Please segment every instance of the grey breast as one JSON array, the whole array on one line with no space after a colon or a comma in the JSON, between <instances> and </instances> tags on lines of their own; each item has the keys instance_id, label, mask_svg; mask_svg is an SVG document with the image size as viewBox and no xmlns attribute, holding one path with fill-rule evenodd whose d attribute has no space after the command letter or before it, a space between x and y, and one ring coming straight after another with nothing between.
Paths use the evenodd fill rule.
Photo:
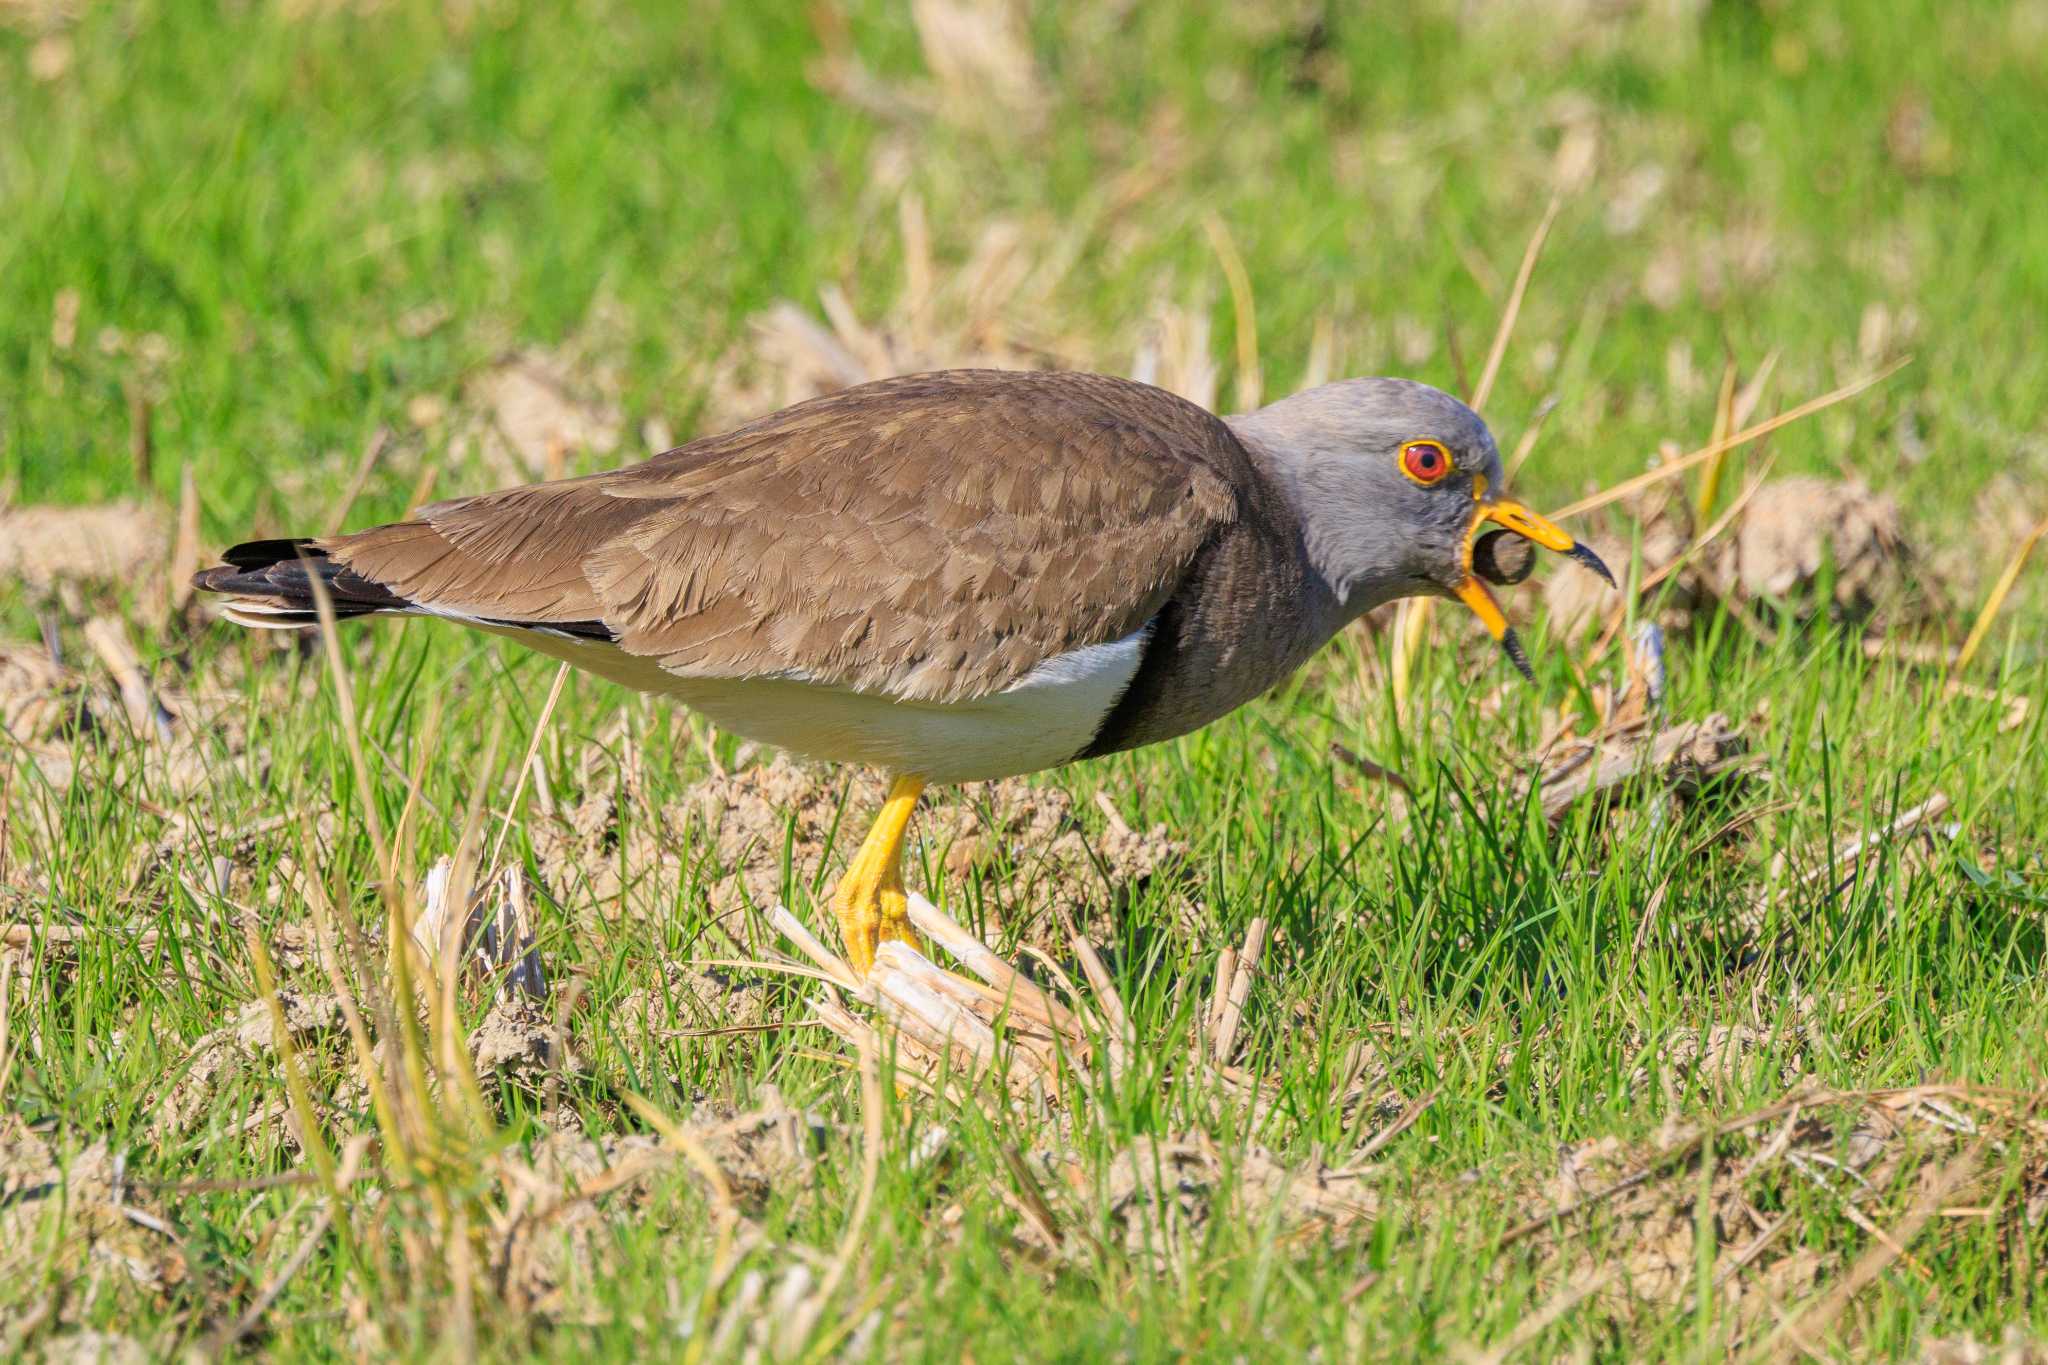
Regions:
<instances>
[{"instance_id":1,"label":"grey breast","mask_svg":"<svg viewBox=\"0 0 2048 1365\"><path fill-rule=\"evenodd\" d=\"M1277 484L1218 418L1225 437L1216 444L1239 500L1238 515L1203 546L1155 620L1140 669L1082 757L1118 752L1193 732L1273 687L1294 672L1342 625L1342 610L1309 568L1298 517Z\"/></svg>"}]
</instances>

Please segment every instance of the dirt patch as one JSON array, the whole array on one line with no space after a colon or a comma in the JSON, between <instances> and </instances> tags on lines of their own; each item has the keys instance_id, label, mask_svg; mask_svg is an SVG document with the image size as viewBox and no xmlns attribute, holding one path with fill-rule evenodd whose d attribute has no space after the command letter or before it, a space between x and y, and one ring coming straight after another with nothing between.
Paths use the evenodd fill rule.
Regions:
<instances>
[{"instance_id":1,"label":"dirt patch","mask_svg":"<svg viewBox=\"0 0 2048 1365\"><path fill-rule=\"evenodd\" d=\"M242 1005L234 1022L200 1037L191 1046L185 1067L170 1077L151 1102L150 1135L156 1140L189 1132L201 1121L221 1090L246 1067L262 1067L266 1075L275 1073L277 1062L274 1022L268 1005L261 1000ZM344 1018L339 999L333 995L280 990L278 998L294 1046L305 1048L339 1032ZM256 1112L245 1121L245 1128L283 1120L287 1110L281 1101Z\"/></svg>"},{"instance_id":2,"label":"dirt patch","mask_svg":"<svg viewBox=\"0 0 2048 1365\"><path fill-rule=\"evenodd\" d=\"M973 792L940 820L934 835L946 844L945 872L953 879L1000 879L988 904L995 913L994 932L1065 954L1068 923L1093 936L1107 936L1114 915L1148 892L1156 879L1165 879L1181 898L1183 910L1193 886L1186 867L1188 844L1172 836L1163 822L1141 830L1127 824L1111 803L1101 803L1108 823L1098 834L1086 831L1076 818L1073 799L1063 788L1034 786L1022 779L1007 779Z\"/></svg>"},{"instance_id":3,"label":"dirt patch","mask_svg":"<svg viewBox=\"0 0 2048 1365\"><path fill-rule=\"evenodd\" d=\"M1770 1084L1772 1089L1789 1090L1802 1083L1810 1069L1805 1030L1797 1027L1783 1032L1748 1022L1678 1027L1639 1053L1639 1064L1631 1075L1630 1090L1643 1093L1654 1091L1661 1081L1665 1095L1675 1100L1681 1083L1717 1097L1741 1088L1759 1067L1771 1066Z\"/></svg>"},{"instance_id":4,"label":"dirt patch","mask_svg":"<svg viewBox=\"0 0 2048 1365\"><path fill-rule=\"evenodd\" d=\"M125 1287L159 1301L187 1279L187 1261L181 1239L156 1201L125 1179L125 1160L102 1139L62 1159L50 1143L16 1114L0 1114L0 1283L19 1286L81 1280L96 1289L73 1288L63 1295L63 1320L94 1302L97 1287Z\"/></svg>"},{"instance_id":5,"label":"dirt patch","mask_svg":"<svg viewBox=\"0 0 2048 1365\"><path fill-rule=\"evenodd\" d=\"M1684 629L1698 609L1717 600L1742 608L1754 603L1780 603L1795 616L1825 614L1859 619L1879 612L1917 622L1938 613L1945 598L1911 546L1897 502L1857 482L1798 476L1767 482L1746 493L1728 523L1697 526L1686 499L1662 488L1626 504L1623 516L1590 529L1584 538L1619 573L1630 563L1634 541L1639 534L1645 587L1662 601L1660 624L1671 630ZM1559 573L1546 577L1543 596L1555 627L1571 636L1605 624L1615 610L1614 594L1590 575Z\"/></svg>"},{"instance_id":6,"label":"dirt patch","mask_svg":"<svg viewBox=\"0 0 2048 1365\"><path fill-rule=\"evenodd\" d=\"M489 474L507 483L562 477L572 454L610 455L620 447L625 420L615 397L604 385L579 376L567 364L545 351L526 350L469 379L463 399L475 416L468 434Z\"/></svg>"},{"instance_id":7,"label":"dirt patch","mask_svg":"<svg viewBox=\"0 0 2048 1365\"><path fill-rule=\"evenodd\" d=\"M1900 508L1891 496L1875 493L1861 483L1801 476L1764 484L1737 524L1732 542L1711 557L1720 590L1757 598L1803 601L1818 589L1824 567L1833 566L1831 608L1841 615L1862 616L1914 587Z\"/></svg>"},{"instance_id":8,"label":"dirt patch","mask_svg":"<svg viewBox=\"0 0 2048 1365\"><path fill-rule=\"evenodd\" d=\"M763 978L720 967L701 968L685 963L664 963L661 983L635 989L620 1001L614 1012L622 1027L657 1037L736 1036L768 1028L785 1017L778 995Z\"/></svg>"},{"instance_id":9,"label":"dirt patch","mask_svg":"<svg viewBox=\"0 0 2048 1365\"><path fill-rule=\"evenodd\" d=\"M556 1027L541 1004L517 998L498 1001L467 1037L474 1066L480 1077L491 1075L530 1080L542 1079L551 1070L575 1070L581 1063L570 1048L566 1030Z\"/></svg>"},{"instance_id":10,"label":"dirt patch","mask_svg":"<svg viewBox=\"0 0 2048 1365\"><path fill-rule=\"evenodd\" d=\"M514 1310L574 1321L591 1286L619 1265L614 1231L621 1221L659 1216L651 1201L654 1188L683 1161L661 1138L649 1134L607 1135L599 1140L575 1131L556 1131L538 1140L524 1159L509 1157L497 1164L509 1197L493 1229L493 1268ZM764 1088L763 1105L746 1112L701 1107L688 1124L691 1136L716 1169L741 1211L758 1212L774 1189L809 1183L817 1161L836 1134L819 1115L787 1106L772 1086Z\"/></svg>"},{"instance_id":11,"label":"dirt patch","mask_svg":"<svg viewBox=\"0 0 2048 1365\"><path fill-rule=\"evenodd\" d=\"M50 657L49 651L38 646L0 645L0 730L25 746L48 740L68 727L94 725L101 722L87 700L76 693L79 678Z\"/></svg>"},{"instance_id":12,"label":"dirt patch","mask_svg":"<svg viewBox=\"0 0 2048 1365\"><path fill-rule=\"evenodd\" d=\"M1524 1256L1555 1293L1587 1297L1604 1315L1621 1320L1693 1301L1703 1209L1708 1210L1717 1247L1717 1295L1745 1333L1800 1332L1791 1340L1823 1340L1861 1286L1886 1265L1927 1263L1948 1241L1982 1236L1981 1218L1998 1218L2014 1237L2030 1237L2048 1212L2048 1127L2012 1094L1940 1085L1896 1091L1842 1093L1812 1089L1703 1130L1674 1130L1646 1150L1610 1136L1573 1143L1521 1201L1527 1219L1503 1238L1509 1256ZM1967 1219L1942 1211L1969 1208ZM2011 1197L1992 1198L2003 1183Z\"/></svg>"},{"instance_id":13,"label":"dirt patch","mask_svg":"<svg viewBox=\"0 0 2048 1365\"><path fill-rule=\"evenodd\" d=\"M34 591L47 592L61 583L128 586L161 569L169 549L169 529L162 511L132 503L113 503L96 506L42 506L0 507L0 580L19 579Z\"/></svg>"},{"instance_id":14,"label":"dirt patch","mask_svg":"<svg viewBox=\"0 0 2048 1365\"><path fill-rule=\"evenodd\" d=\"M153 1357L139 1341L121 1334L88 1330L82 1330L54 1337L45 1343L37 1359L44 1365L146 1365Z\"/></svg>"},{"instance_id":15,"label":"dirt patch","mask_svg":"<svg viewBox=\"0 0 2048 1365\"><path fill-rule=\"evenodd\" d=\"M685 874L694 875L718 914L749 906L763 911L783 900L784 866L799 880L823 873L828 886L856 848L885 792L874 775L802 764L780 755L701 781L677 801L633 801L629 783L627 808L608 792L593 792L574 806L529 821L529 834L543 878L570 912L603 917L664 913ZM1094 923L1147 891L1157 878L1178 876L1188 849L1161 824L1136 829L1115 815L1100 832L1085 831L1068 792L1012 779L930 795L913 823L908 861L914 865L929 849L940 857L944 875L955 887L980 878L1002 929L1064 948L1063 920Z\"/></svg>"},{"instance_id":16,"label":"dirt patch","mask_svg":"<svg viewBox=\"0 0 2048 1365\"><path fill-rule=\"evenodd\" d=\"M1144 1137L1120 1151L1097 1173L1072 1153L1042 1153L1036 1158L1048 1189L1060 1191L1054 1210L1067 1216L1051 1223L1027 1217L1018 1223L1018 1240L1046 1251L1078 1250L1085 1242L1058 1235L1063 1224L1090 1227L1098 1241L1116 1247L1156 1274L1173 1273L1189 1264L1213 1222L1275 1228L1282 1238L1340 1236L1370 1223L1380 1206L1369 1168L1335 1169L1315 1160L1287 1164L1256 1144L1227 1152L1206 1134L1190 1133L1163 1139ZM1048 1228L1057 1240L1047 1244Z\"/></svg>"},{"instance_id":17,"label":"dirt patch","mask_svg":"<svg viewBox=\"0 0 2048 1365\"><path fill-rule=\"evenodd\" d=\"M1921 1365L2048 1365L2048 1343L2032 1338L2016 1323L2007 1327L1997 1344L1979 1341L1973 1336L1934 1339L1921 1344Z\"/></svg>"},{"instance_id":18,"label":"dirt patch","mask_svg":"<svg viewBox=\"0 0 2048 1365\"><path fill-rule=\"evenodd\" d=\"M769 761L701 781L681 802L676 832L714 855L718 867L727 871L722 890L736 882L752 905L765 908L780 900L781 864L786 847L792 868L799 876L814 870L826 854L828 840L842 863L858 845L864 822L878 806L885 792L872 774L843 774L776 755ZM729 896L714 895L714 904L730 904Z\"/></svg>"}]
</instances>

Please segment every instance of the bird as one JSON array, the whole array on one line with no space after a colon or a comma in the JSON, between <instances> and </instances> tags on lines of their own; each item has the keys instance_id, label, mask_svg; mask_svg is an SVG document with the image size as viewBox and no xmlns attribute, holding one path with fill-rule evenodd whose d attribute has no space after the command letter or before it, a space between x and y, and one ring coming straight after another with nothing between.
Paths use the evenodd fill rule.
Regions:
<instances>
[{"instance_id":1,"label":"bird","mask_svg":"<svg viewBox=\"0 0 2048 1365\"><path fill-rule=\"evenodd\" d=\"M424 614L501 635L623 686L672 698L726 730L801 757L882 770L887 795L830 899L850 964L864 979L883 940L915 944L900 860L912 813L927 787L1017 776L1163 741L1197 730L1278 685L1351 621L1398 597L1449 597L1467 605L1523 676L1533 676L1519 641L1481 575L1506 583L1483 537L1518 536L1614 580L1593 550L1503 493L1500 452L1485 422L1467 405L1428 384L1400 378L1340 379L1229 417L1157 387L1098 373L958 369L888 378L822 395L619 469L436 502L396 522L342 534L240 543L194 579L242 627L301 628L332 618Z\"/></svg>"}]
</instances>

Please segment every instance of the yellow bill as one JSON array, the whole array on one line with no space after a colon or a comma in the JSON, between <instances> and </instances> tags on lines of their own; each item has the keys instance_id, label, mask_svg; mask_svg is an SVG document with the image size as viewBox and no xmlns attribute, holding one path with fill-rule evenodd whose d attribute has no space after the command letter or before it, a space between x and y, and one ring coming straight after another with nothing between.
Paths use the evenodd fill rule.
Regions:
<instances>
[{"instance_id":1,"label":"yellow bill","mask_svg":"<svg viewBox=\"0 0 2048 1365\"><path fill-rule=\"evenodd\" d=\"M1465 558L1467 574L1454 593L1477 617L1525 678L1534 678L1524 650L1505 615L1486 584L1470 571L1473 542L1488 523L1496 524L1544 548L1566 555L1601 576L1612 588L1616 580L1598 555L1554 524L1517 503L1502 499L1481 502L1467 535Z\"/></svg>"}]
</instances>

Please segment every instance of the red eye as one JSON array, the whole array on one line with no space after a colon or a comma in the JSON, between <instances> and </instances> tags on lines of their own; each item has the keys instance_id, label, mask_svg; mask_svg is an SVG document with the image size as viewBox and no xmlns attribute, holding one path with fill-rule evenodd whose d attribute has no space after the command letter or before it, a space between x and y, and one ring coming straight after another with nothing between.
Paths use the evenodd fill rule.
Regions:
<instances>
[{"instance_id":1,"label":"red eye","mask_svg":"<svg viewBox=\"0 0 2048 1365\"><path fill-rule=\"evenodd\" d=\"M1452 468L1448 452L1439 442L1427 440L1409 442L1401 450L1402 471L1415 482L1425 485L1434 484L1446 476Z\"/></svg>"}]
</instances>

